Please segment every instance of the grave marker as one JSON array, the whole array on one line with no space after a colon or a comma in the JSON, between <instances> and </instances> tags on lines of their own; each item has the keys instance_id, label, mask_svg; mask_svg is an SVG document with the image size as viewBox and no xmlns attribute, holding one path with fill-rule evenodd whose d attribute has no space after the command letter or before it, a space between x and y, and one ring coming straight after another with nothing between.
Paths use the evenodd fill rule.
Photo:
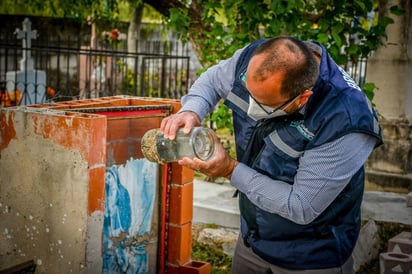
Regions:
<instances>
[{"instance_id":1,"label":"grave marker","mask_svg":"<svg viewBox=\"0 0 412 274\"><path fill-rule=\"evenodd\" d=\"M14 93L17 97L17 93L21 93L22 97L20 102L16 103L22 105L27 105L39 103L44 103L46 98L46 75L45 71L37 70L34 69L34 63L31 54L31 40L37 38L37 31L31 29L31 22L27 17L23 22L23 29L21 30L17 28L15 32L18 39L22 39L22 49L23 55L20 64L20 71L10 71L6 73L6 89L8 93Z\"/></svg>"}]
</instances>

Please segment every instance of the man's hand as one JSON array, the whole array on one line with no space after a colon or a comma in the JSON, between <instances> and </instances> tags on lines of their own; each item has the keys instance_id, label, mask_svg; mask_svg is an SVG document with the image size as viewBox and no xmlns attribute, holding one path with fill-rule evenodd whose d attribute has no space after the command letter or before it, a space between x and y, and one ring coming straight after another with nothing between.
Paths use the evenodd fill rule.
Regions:
<instances>
[{"instance_id":1,"label":"man's hand","mask_svg":"<svg viewBox=\"0 0 412 274\"><path fill-rule=\"evenodd\" d=\"M185 157L178 161L179 164L200 172L208 176L215 177L224 177L230 179L232 175L234 168L237 166L238 162L230 157L230 156L219 141L215 148L216 150L213 157L207 161L203 161L197 158L192 159Z\"/></svg>"},{"instance_id":2,"label":"man's hand","mask_svg":"<svg viewBox=\"0 0 412 274\"><path fill-rule=\"evenodd\" d=\"M181 127L184 127L184 133L189 134L192 128L196 126L200 126L201 122L199 117L195 112L188 111L183 112L171 115L163 119L161 123L160 129L166 138L173 140L175 139L177 130Z\"/></svg>"}]
</instances>

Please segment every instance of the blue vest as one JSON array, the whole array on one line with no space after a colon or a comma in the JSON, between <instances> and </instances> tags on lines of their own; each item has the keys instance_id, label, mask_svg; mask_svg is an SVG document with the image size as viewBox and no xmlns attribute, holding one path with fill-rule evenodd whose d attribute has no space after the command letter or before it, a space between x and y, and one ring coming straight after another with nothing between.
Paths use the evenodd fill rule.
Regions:
<instances>
[{"instance_id":1,"label":"blue vest","mask_svg":"<svg viewBox=\"0 0 412 274\"><path fill-rule=\"evenodd\" d=\"M376 115L370 102L349 75L334 62L321 45L322 52L319 77L313 89L313 93L306 105L304 112L286 116L273 118L269 121L255 121L247 115L249 97L239 77L246 69L254 49L265 40L260 40L248 46L242 53L236 68L236 77L231 91L225 101L226 105L232 109L236 142L237 159L263 174L275 179L293 184L300 157L304 152L339 138L346 134L358 132L368 134L377 138L378 144L382 143L381 132ZM254 252L269 263L290 269L316 269L337 267L342 265L351 255L360 231L360 209L364 186L364 170L362 167L352 178L347 186L327 209L310 224L300 225L280 216L261 209L250 202L244 194L240 193L241 231L246 244L251 246Z\"/></svg>"}]
</instances>

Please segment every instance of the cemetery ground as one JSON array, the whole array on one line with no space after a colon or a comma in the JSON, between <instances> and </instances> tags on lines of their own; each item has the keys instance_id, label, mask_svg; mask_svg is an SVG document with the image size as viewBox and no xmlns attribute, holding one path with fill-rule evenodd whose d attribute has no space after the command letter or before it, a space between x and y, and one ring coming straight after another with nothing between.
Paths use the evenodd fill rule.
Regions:
<instances>
[{"instance_id":1,"label":"cemetery ground","mask_svg":"<svg viewBox=\"0 0 412 274\"><path fill-rule=\"evenodd\" d=\"M211 274L231 274L231 269L232 257L224 252L224 249L220 243L215 243L205 242L200 239L199 242L199 235L201 231L207 228L212 229L222 229L218 225L212 224L193 224L192 229L192 260L205 261L210 263L212 267ZM409 231L412 229L406 225L386 222L376 222L378 229L378 255L368 263L361 266L357 274L375 274L379 273L379 254L387 251L388 241L389 240L403 231Z\"/></svg>"}]
</instances>

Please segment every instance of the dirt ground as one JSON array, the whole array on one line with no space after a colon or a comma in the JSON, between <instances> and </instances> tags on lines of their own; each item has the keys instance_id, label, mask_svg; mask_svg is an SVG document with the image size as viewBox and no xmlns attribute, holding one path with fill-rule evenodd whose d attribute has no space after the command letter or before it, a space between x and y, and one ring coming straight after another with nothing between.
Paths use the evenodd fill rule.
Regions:
<instances>
[{"instance_id":1,"label":"dirt ground","mask_svg":"<svg viewBox=\"0 0 412 274\"><path fill-rule=\"evenodd\" d=\"M194 224L192 229L193 245L192 259L209 262L212 266L211 274L231 274L231 264L232 260L230 256L226 255L221 247L214 245L214 246L202 244L197 241L200 230L206 227L214 227L214 225L200 225ZM409 231L412 229L405 225L392 223L376 222L378 229L378 235L380 244L379 247L379 253L386 252L388 240L397 235L403 231ZM367 264L362 266L356 274L376 274L380 272L379 265L379 256Z\"/></svg>"}]
</instances>

